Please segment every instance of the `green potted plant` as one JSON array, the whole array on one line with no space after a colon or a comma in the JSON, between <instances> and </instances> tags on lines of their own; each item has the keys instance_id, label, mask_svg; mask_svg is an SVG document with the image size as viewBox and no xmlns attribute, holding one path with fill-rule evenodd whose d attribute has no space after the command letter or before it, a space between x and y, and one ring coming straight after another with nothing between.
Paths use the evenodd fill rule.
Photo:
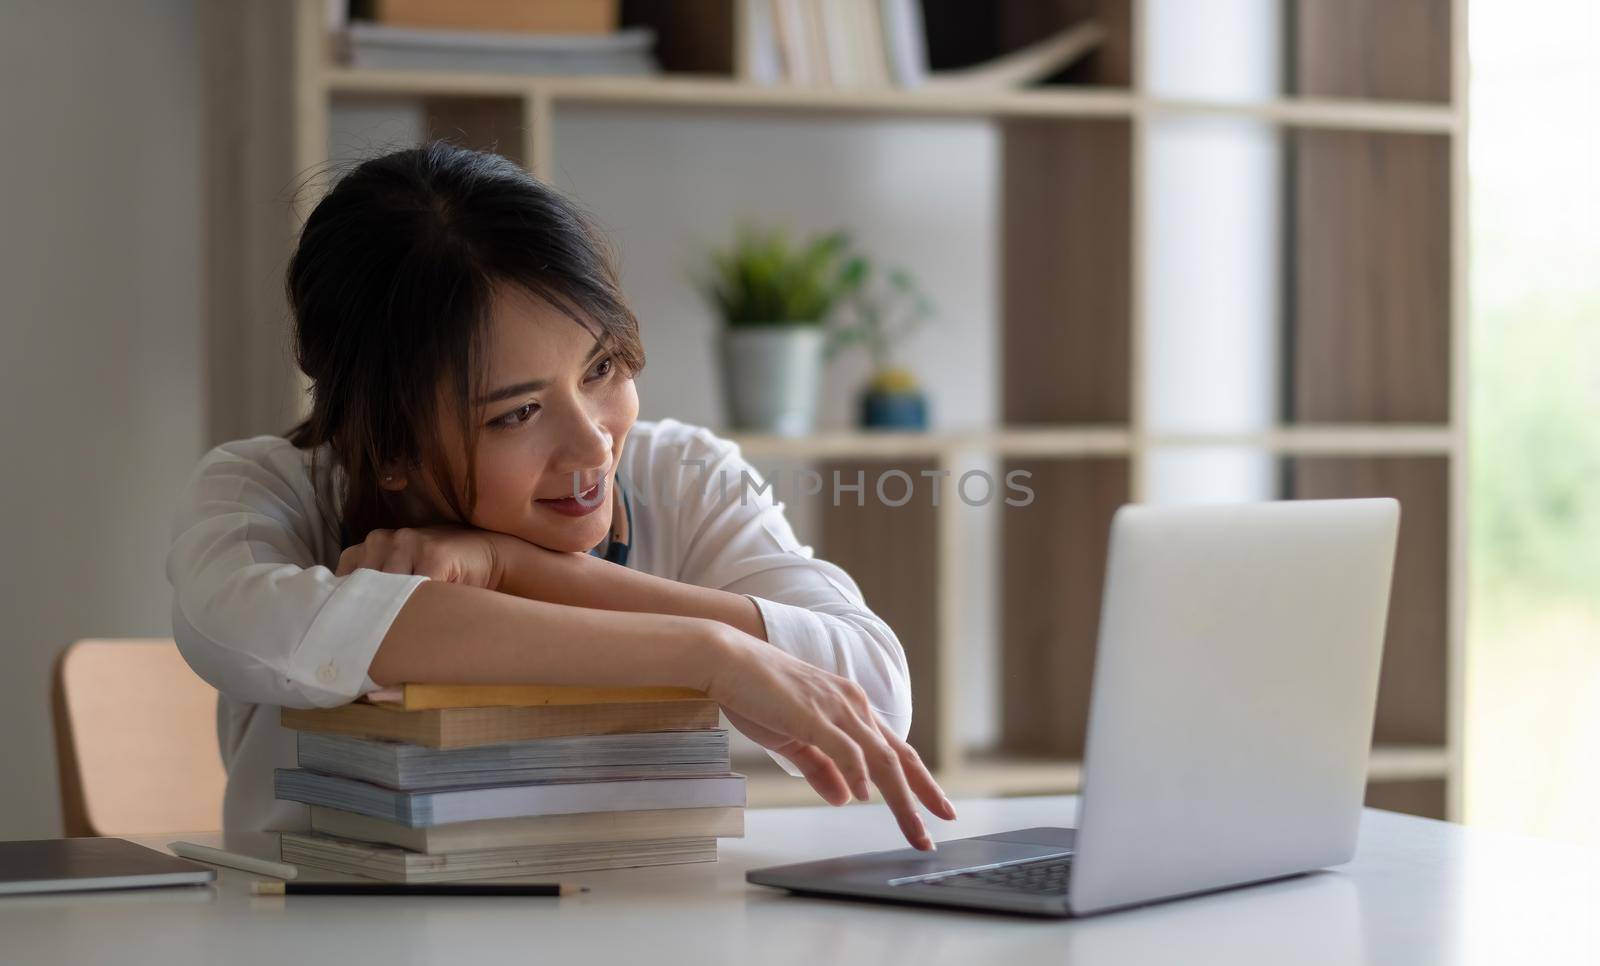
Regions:
<instances>
[{"instance_id":1,"label":"green potted plant","mask_svg":"<svg viewBox=\"0 0 1600 966\"><path fill-rule=\"evenodd\" d=\"M848 238L841 232L816 235L794 246L784 231L746 226L740 230L731 249L711 253L711 271L701 282L702 291L721 316L724 324L720 343L729 420L734 429L794 436L811 432L815 421L822 364L827 342L827 323L841 299L852 290L851 263L844 258Z\"/></svg>"},{"instance_id":2,"label":"green potted plant","mask_svg":"<svg viewBox=\"0 0 1600 966\"><path fill-rule=\"evenodd\" d=\"M843 272L849 281L845 298L851 320L835 330L829 354L852 345L863 345L871 361L871 375L859 398L859 421L863 429L926 430L929 421L928 402L914 375L906 368L893 363L893 348L933 315L933 305L906 270L896 268L887 270L879 279L866 259L853 258Z\"/></svg>"}]
</instances>

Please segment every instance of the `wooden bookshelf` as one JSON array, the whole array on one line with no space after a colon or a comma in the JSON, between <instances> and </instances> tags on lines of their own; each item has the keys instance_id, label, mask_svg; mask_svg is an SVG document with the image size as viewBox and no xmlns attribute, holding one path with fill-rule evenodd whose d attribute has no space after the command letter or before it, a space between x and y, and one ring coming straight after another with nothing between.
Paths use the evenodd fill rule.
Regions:
<instances>
[{"instance_id":1,"label":"wooden bookshelf","mask_svg":"<svg viewBox=\"0 0 1600 966\"><path fill-rule=\"evenodd\" d=\"M915 676L914 741L953 795L1076 790L1109 517L1121 502L1146 500L1154 454L1212 447L1269 455L1276 463L1281 497L1396 495L1404 502L1402 534L1370 772L1369 802L1444 817L1459 816L1466 463L1465 240L1465 0L1288 0L1281 42L1286 81L1276 95L1242 102L1158 95L1149 88L1142 44L1143 0L1060 0L1004 6L1002 33L1023 40L1092 16L1109 31L1103 48L1052 86L1000 91L841 90L754 86L735 76L731 1L691 4L701 25L662 22L664 75L644 78L584 78L355 70L334 63L319 0L280 5L221 0L206 7L215 192L271 199L214 222L211 313L218 321L215 433L230 437L282 430L304 390L278 340L283 308L268 296L297 223L280 215L285 188L329 159L329 112L342 98L386 98L424 105L429 133L503 153L539 174L551 173L556 115L619 106L783 118L974 118L998 134L1000 425L981 430L922 434L826 432L804 439L738 437L751 459L804 461L825 469L951 469L976 453L1001 469L1028 468L1040 500L997 521L1000 625L995 642L963 640L958 619L982 589L960 586L959 503L894 509L845 507L816 520L817 552L844 565L903 638ZM1172 432L1150 424L1147 406L1151 327L1143 292L1150 284L1142 175L1151 126L1183 117L1239 119L1272 126L1284 142L1283 406L1274 425L1240 432ZM1002 674L998 747L971 747L963 736L965 647L997 646ZM809 802L805 785L752 763L751 804ZM294 197L301 218L317 195L315 179Z\"/></svg>"}]
</instances>

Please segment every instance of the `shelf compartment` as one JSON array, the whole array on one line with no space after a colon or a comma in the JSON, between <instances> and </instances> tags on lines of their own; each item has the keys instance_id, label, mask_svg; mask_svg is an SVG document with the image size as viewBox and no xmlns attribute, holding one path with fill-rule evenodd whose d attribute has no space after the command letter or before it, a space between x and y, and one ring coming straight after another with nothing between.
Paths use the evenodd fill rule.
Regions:
<instances>
[{"instance_id":1,"label":"shelf compartment","mask_svg":"<svg viewBox=\"0 0 1600 966\"><path fill-rule=\"evenodd\" d=\"M1288 460L1285 491L1292 498L1394 497L1401 502L1401 519L1376 711L1375 742L1382 744L1443 745L1447 741L1449 654L1446 610L1449 545L1449 457L1310 457Z\"/></svg>"},{"instance_id":2,"label":"shelf compartment","mask_svg":"<svg viewBox=\"0 0 1600 966\"><path fill-rule=\"evenodd\" d=\"M1000 262L1003 420L1009 425L1127 423L1130 408L1132 171L1130 124L1120 121L1064 121L1009 120L1002 124L1001 179L1003 229Z\"/></svg>"},{"instance_id":3,"label":"shelf compartment","mask_svg":"<svg viewBox=\"0 0 1600 966\"><path fill-rule=\"evenodd\" d=\"M906 654L912 684L914 713L908 741L932 767L943 763L946 749L940 748L941 690L939 587L939 509L932 504L929 480L919 474L940 468L937 459L853 460L820 461L815 467L824 482L824 493L830 493L835 471L846 484L860 476L864 484L861 506L847 494L835 504L823 506L816 516L818 555L841 567L854 578L869 607L894 630ZM892 469L908 474L915 488L908 501L898 507L879 501L874 486L880 475ZM889 500L900 500L903 483L892 481L884 483ZM941 498L953 499L949 482L945 481Z\"/></svg>"},{"instance_id":4,"label":"shelf compartment","mask_svg":"<svg viewBox=\"0 0 1600 966\"><path fill-rule=\"evenodd\" d=\"M1291 84L1295 92L1306 95L1448 103L1452 96L1452 0L1295 0L1288 5L1292 22L1290 32Z\"/></svg>"},{"instance_id":5,"label":"shelf compartment","mask_svg":"<svg viewBox=\"0 0 1600 966\"><path fill-rule=\"evenodd\" d=\"M1005 752L1077 759L1082 754L1111 516L1129 498L1130 470L1126 459L1097 457L1071 460L1016 459L1004 461L1002 474L1026 469L1035 499L1027 506L1005 506L1001 515L1000 653L1001 657L1000 742Z\"/></svg>"},{"instance_id":6,"label":"shelf compartment","mask_svg":"<svg viewBox=\"0 0 1600 966\"><path fill-rule=\"evenodd\" d=\"M1133 87L1134 61L1134 0L1048 0L1017 3L974 4L963 0L948 0L940 5L948 11L957 11L969 21L951 23L958 51L968 35L988 33L999 43L995 49L982 52L982 59L990 59L1054 35L1062 29L1092 21L1102 27L1106 35L1096 49L1047 81L1047 86L1080 85L1128 88ZM943 55L943 38L929 34L930 60L937 69L964 66Z\"/></svg>"},{"instance_id":7,"label":"shelf compartment","mask_svg":"<svg viewBox=\"0 0 1600 966\"><path fill-rule=\"evenodd\" d=\"M1436 135L1302 130L1291 133L1291 241L1290 416L1296 423L1446 423L1450 422L1451 274L1450 138Z\"/></svg>"}]
</instances>

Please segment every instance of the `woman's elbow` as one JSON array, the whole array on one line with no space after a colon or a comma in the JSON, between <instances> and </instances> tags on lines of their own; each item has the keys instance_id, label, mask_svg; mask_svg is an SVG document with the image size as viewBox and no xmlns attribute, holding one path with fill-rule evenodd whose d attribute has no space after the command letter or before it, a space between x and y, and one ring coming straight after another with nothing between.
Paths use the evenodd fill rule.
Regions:
<instances>
[{"instance_id":1,"label":"woman's elbow","mask_svg":"<svg viewBox=\"0 0 1600 966\"><path fill-rule=\"evenodd\" d=\"M328 700L319 700L317 695L309 694L282 670L238 649L232 648L196 628L187 618L176 598L173 607L173 639L181 655L194 673L225 697L245 703L300 708L311 708L345 703L350 699L331 695Z\"/></svg>"}]
</instances>

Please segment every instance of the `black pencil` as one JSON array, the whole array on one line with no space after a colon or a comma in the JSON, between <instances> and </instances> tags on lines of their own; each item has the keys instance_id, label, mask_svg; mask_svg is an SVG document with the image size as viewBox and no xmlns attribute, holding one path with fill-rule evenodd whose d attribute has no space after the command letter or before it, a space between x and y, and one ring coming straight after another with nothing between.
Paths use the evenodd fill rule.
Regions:
<instances>
[{"instance_id":1,"label":"black pencil","mask_svg":"<svg viewBox=\"0 0 1600 966\"><path fill-rule=\"evenodd\" d=\"M254 895L417 895L482 896L565 896L588 891L587 887L556 883L422 883L418 884L384 883L269 881L255 881L251 887Z\"/></svg>"}]
</instances>

